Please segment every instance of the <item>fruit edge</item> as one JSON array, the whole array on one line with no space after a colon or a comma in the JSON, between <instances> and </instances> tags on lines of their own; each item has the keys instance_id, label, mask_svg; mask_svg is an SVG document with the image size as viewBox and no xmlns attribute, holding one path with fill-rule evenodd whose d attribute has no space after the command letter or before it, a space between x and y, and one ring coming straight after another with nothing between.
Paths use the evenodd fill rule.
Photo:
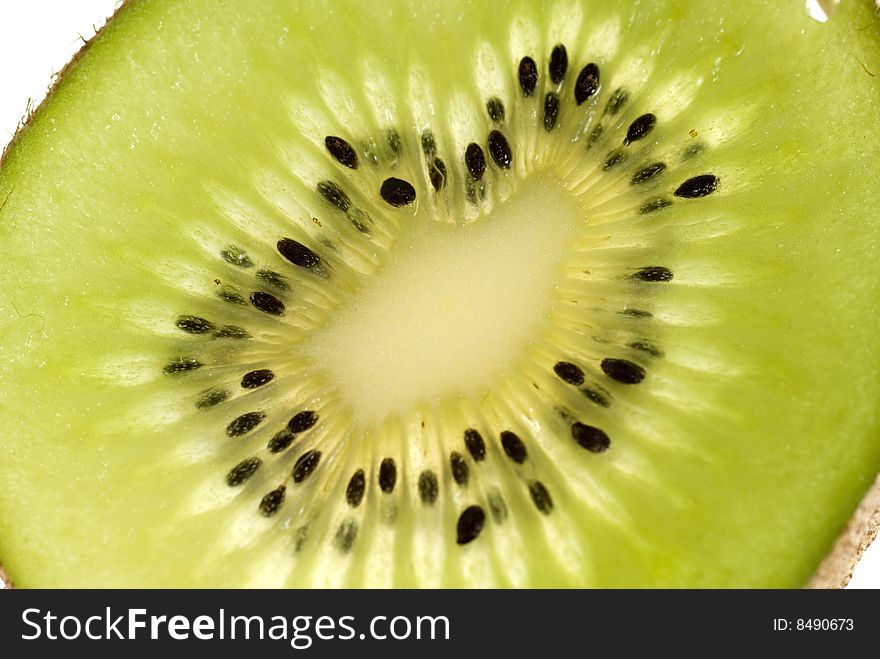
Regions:
<instances>
[{"instance_id":1,"label":"fruit edge","mask_svg":"<svg viewBox=\"0 0 880 659\"><path fill-rule=\"evenodd\" d=\"M825 589L844 588L849 582L857 564L880 531L880 471L866 493L812 577L803 587L814 589ZM55 94L64 84L68 75L88 51L97 37L102 36L114 26L116 18L125 12L130 6L139 4L131 0L121 0L116 9L96 31L58 72L54 73L46 95L40 103L27 111L10 140L0 152L0 168L4 163L17 143ZM0 559L0 589L16 587L4 569ZM874 3L880 12L880 0ZM0 209L4 203L0 199Z\"/></svg>"},{"instance_id":2,"label":"fruit edge","mask_svg":"<svg viewBox=\"0 0 880 659\"><path fill-rule=\"evenodd\" d=\"M813 589L826 589L845 588L850 581L856 566L880 530L880 473L877 478L848 522L847 526L835 542L831 551L822 562L809 582L805 587Z\"/></svg>"}]
</instances>

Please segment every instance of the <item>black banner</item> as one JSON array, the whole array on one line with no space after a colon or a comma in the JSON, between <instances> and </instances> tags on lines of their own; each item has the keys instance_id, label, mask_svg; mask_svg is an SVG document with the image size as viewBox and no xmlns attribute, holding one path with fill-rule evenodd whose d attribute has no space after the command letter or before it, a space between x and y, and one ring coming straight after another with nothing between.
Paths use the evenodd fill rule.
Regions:
<instances>
[{"instance_id":1,"label":"black banner","mask_svg":"<svg viewBox=\"0 0 880 659\"><path fill-rule=\"evenodd\" d=\"M837 655L848 647L865 648L876 640L876 614L880 600L875 591L32 591L0 591L0 650L6 656L24 656L25 652L87 651L91 657L116 657L129 650L160 651L164 657L189 656L194 652L210 652L213 658L256 652L262 657L335 656L365 652L371 655L432 657L461 652L470 657L481 651L510 653L517 657L532 653L589 653L596 650L643 651L674 651L678 656L747 650L827 650Z\"/></svg>"}]
</instances>

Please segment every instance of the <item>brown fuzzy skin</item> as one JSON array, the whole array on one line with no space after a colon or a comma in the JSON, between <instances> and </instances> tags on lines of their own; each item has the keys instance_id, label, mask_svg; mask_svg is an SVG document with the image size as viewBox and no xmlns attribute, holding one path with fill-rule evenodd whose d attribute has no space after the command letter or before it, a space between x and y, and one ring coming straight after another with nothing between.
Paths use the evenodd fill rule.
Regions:
<instances>
[{"instance_id":1,"label":"brown fuzzy skin","mask_svg":"<svg viewBox=\"0 0 880 659\"><path fill-rule=\"evenodd\" d=\"M3 587L11 589L14 588L14 585L0 565L0 582L2 582Z\"/></svg>"},{"instance_id":2,"label":"brown fuzzy skin","mask_svg":"<svg viewBox=\"0 0 880 659\"><path fill-rule=\"evenodd\" d=\"M849 521L845 530L838 538L831 551L822 562L806 587L816 589L844 588L850 582L855 567L860 559L880 530L880 474Z\"/></svg>"},{"instance_id":3,"label":"brown fuzzy skin","mask_svg":"<svg viewBox=\"0 0 880 659\"><path fill-rule=\"evenodd\" d=\"M141 0L121 0L113 14L105 21L103 25L97 28L95 34L89 39L82 38L83 44L66 65L52 76L52 81L43 100L37 106L33 107L30 98L24 117L20 120L16 131L10 141L5 146L0 154L0 167L2 167L13 148L27 130L30 124L64 81L70 71L74 69L78 63L86 53L95 39L100 35L116 16L120 14L130 5L134 4ZM15 588L13 583L0 563L0 586L7 588ZM14 186L5 198L0 203L1 212L9 198L14 192Z\"/></svg>"},{"instance_id":4,"label":"brown fuzzy skin","mask_svg":"<svg viewBox=\"0 0 880 659\"><path fill-rule=\"evenodd\" d=\"M120 14L130 5L134 4L141 0L122 0L114 12L95 33L91 38L87 39L81 36L83 44L66 65L59 71L53 74L51 83L43 100L35 107L31 106L32 99L28 99L28 107L23 118L19 122L17 129L9 143L5 145L0 156L0 168L2 166L14 146L26 131L29 125L43 107L51 98L56 90L66 78L69 72L73 69L86 53L94 40L100 35L116 16Z\"/></svg>"},{"instance_id":5,"label":"brown fuzzy skin","mask_svg":"<svg viewBox=\"0 0 880 659\"><path fill-rule=\"evenodd\" d=\"M855 566L880 531L880 473L849 521L845 529L835 542L830 552L821 563L805 588L818 589L829 589L844 588L850 582ZM55 91L88 50L93 41L101 34L109 23L129 6L142 0L122 0L115 11L90 39L84 41L83 45L66 65L53 76L53 80L43 101L37 107L29 107L11 140L4 148L0 157L0 167L31 122L53 95ZM0 582L6 588L14 588L14 584L0 564ZM819 0L830 16L837 4L831 0ZM874 1L880 13L880 0ZM5 204L5 199L0 205L0 211Z\"/></svg>"}]
</instances>

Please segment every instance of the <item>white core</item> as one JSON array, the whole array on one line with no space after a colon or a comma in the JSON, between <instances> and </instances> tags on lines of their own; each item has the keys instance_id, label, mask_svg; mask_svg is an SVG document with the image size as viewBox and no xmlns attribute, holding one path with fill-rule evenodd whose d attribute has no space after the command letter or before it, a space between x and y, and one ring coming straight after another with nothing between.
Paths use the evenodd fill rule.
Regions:
<instances>
[{"instance_id":1,"label":"white core","mask_svg":"<svg viewBox=\"0 0 880 659\"><path fill-rule=\"evenodd\" d=\"M576 200L553 174L534 175L519 186L515 194L476 222L456 226L440 224L421 212L412 217L413 228L394 245L388 262L327 326L313 335L304 350L329 375L360 420L377 422L395 411L404 412L420 402L432 403L452 392L479 398L527 348L528 342L551 311L571 233L587 216Z\"/></svg>"}]
</instances>

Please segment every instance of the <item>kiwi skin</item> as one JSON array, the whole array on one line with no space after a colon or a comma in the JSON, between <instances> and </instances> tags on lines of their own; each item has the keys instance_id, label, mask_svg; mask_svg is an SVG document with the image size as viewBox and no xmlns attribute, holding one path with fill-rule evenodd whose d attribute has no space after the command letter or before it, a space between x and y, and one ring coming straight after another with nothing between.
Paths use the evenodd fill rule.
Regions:
<instances>
[{"instance_id":1,"label":"kiwi skin","mask_svg":"<svg viewBox=\"0 0 880 659\"><path fill-rule=\"evenodd\" d=\"M7 156L25 132L32 121L52 97L57 89L61 86L68 74L88 51L94 39L98 37L116 16L122 12L133 0L122 0L114 12L96 31L94 35L88 39L80 37L83 41L82 45L60 71L53 73L45 97L36 105L28 108L25 115L19 122L17 128L9 142L4 146L0 158L0 168L5 163ZM4 199L0 203L0 212L5 204ZM0 577L4 576L0 567Z\"/></svg>"},{"instance_id":2,"label":"kiwi skin","mask_svg":"<svg viewBox=\"0 0 880 659\"><path fill-rule=\"evenodd\" d=\"M0 569L0 583L2 583L2 587L9 588L14 588L14 585L5 572L1 566Z\"/></svg>"},{"instance_id":3,"label":"kiwi skin","mask_svg":"<svg viewBox=\"0 0 880 659\"><path fill-rule=\"evenodd\" d=\"M810 589L841 589L846 587L852 579L853 572L860 559L880 532L880 472L867 492L811 578L803 587ZM116 17L128 10L130 6L137 3L133 0L120 0L115 10L89 39L83 38L83 44L62 69L52 75L45 97L35 106L29 107L9 142L5 145L0 153L0 169L3 165L11 151L56 92L64 83L67 77L91 47L96 38L100 36ZM6 588L13 589L15 585L5 570L0 555L0 589ZM7 200L0 199L0 214ZM880 13L880 0L876 0L877 9ZM829 3L822 2L823 6Z\"/></svg>"},{"instance_id":4,"label":"kiwi skin","mask_svg":"<svg viewBox=\"0 0 880 659\"><path fill-rule=\"evenodd\" d=\"M27 131L31 123L55 94L56 90L61 86L69 73L88 51L94 41L106 28L116 16L124 12L133 0L122 0L114 12L101 26L97 28L94 35L87 39L83 38L83 44L61 70L53 74L45 96L42 101L34 107L30 107L25 115L19 122L16 130L11 139L3 148L0 158L0 169L11 151L19 140ZM4 569L2 563L2 557L0 557L0 589L4 588L11 589L16 587ZM5 200L0 200L0 214L5 204Z\"/></svg>"},{"instance_id":5,"label":"kiwi skin","mask_svg":"<svg viewBox=\"0 0 880 659\"><path fill-rule=\"evenodd\" d=\"M822 589L845 588L850 581L856 565L875 538L880 530L880 474L875 481L848 522L845 529L836 540L831 551L821 563L806 587L813 589Z\"/></svg>"}]
</instances>

